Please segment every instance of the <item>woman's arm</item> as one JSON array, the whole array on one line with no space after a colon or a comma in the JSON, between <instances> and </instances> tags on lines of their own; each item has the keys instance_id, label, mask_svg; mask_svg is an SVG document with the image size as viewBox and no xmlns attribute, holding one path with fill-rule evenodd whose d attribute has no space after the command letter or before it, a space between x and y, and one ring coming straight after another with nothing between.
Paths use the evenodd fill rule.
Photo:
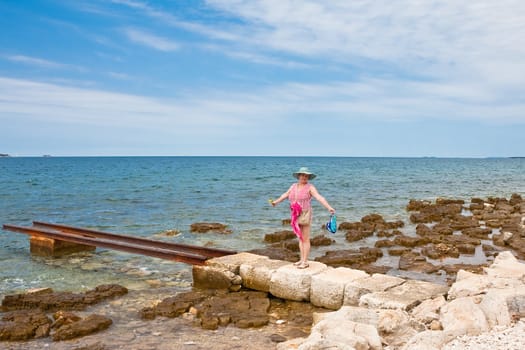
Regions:
<instances>
[{"instance_id":1,"label":"woman's arm","mask_svg":"<svg viewBox=\"0 0 525 350\"><path fill-rule=\"evenodd\" d=\"M310 188L310 192L313 197L319 202L328 210L329 210L331 214L334 214L335 213L335 209L333 209L324 197L320 195L314 185L311 185Z\"/></svg>"},{"instance_id":2,"label":"woman's arm","mask_svg":"<svg viewBox=\"0 0 525 350\"><path fill-rule=\"evenodd\" d=\"M292 184L289 189L278 198L278 199L271 201L271 205L274 206L285 200L289 195L293 186Z\"/></svg>"}]
</instances>

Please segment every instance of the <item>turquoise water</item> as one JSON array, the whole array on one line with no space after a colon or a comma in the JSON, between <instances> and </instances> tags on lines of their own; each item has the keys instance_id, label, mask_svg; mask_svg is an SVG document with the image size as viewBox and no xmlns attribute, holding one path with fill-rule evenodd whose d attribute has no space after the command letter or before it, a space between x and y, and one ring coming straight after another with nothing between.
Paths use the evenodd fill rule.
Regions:
<instances>
[{"instance_id":1,"label":"turquoise water","mask_svg":"<svg viewBox=\"0 0 525 350\"><path fill-rule=\"evenodd\" d=\"M282 229L281 220L289 215L285 203L275 208L268 205L268 198L276 198L294 182L291 173L301 166L307 166L319 176L313 182L321 193L337 211L338 222L359 220L363 216L373 212L381 214L387 219L409 220L405 208L409 199L434 199L438 197L463 198L496 196L509 198L512 193L525 194L525 159L448 159L426 158L340 158L318 157L52 157L48 158L0 158L0 222L30 226L32 220L47 221L163 240L244 250L262 247L264 235ZM186 287L191 282L191 272L187 265L147 257L100 249L94 254L79 254L59 259L30 257L28 240L25 235L0 230L0 295L29 288L53 285L57 289L84 289L103 283L121 283L132 288L147 288L153 279L172 286ZM229 235L189 233L189 226L195 222L220 222L228 224L233 233ZM328 212L314 201L314 235L323 231L319 228L328 218ZM335 234L337 248L347 247L342 234ZM180 233L171 237L162 234L170 229ZM405 230L412 230L410 224Z\"/></svg>"}]
</instances>

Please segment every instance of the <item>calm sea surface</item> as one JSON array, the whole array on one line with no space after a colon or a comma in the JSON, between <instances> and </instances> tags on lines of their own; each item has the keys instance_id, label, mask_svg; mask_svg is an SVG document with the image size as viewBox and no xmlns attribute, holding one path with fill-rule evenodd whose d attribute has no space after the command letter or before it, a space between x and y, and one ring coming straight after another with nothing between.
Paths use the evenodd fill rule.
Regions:
<instances>
[{"instance_id":1,"label":"calm sea surface","mask_svg":"<svg viewBox=\"0 0 525 350\"><path fill-rule=\"evenodd\" d=\"M463 198L496 196L509 198L512 193L525 194L525 159L484 159L263 157L51 157L47 158L0 158L0 224L6 223L29 226L33 220L47 221L169 241L244 250L263 247L263 236L282 229L281 220L289 215L286 203L274 208L268 205L268 198L277 198L296 180L290 175L301 166L307 166L319 176L313 182L319 191L337 211L338 222L355 221L372 212L381 214L388 220L401 219L408 223L408 215L404 209L409 199L434 199L438 197ZM57 290L81 290L105 283L119 283L138 290L159 284L187 288L191 282L191 270L187 265L98 248L96 253L82 253L58 259L31 257L27 236L0 230L0 295L37 287L52 286ZM189 233L189 227L193 222L223 222L234 232L230 235ZM314 235L324 232L319 228L329 218L326 210L314 200ZM331 236L336 240L335 248L349 248L342 233ZM403 229L408 234L413 234L413 227L409 225ZM174 236L165 235L171 229L179 232ZM311 255L321 254L321 249Z\"/></svg>"}]
</instances>

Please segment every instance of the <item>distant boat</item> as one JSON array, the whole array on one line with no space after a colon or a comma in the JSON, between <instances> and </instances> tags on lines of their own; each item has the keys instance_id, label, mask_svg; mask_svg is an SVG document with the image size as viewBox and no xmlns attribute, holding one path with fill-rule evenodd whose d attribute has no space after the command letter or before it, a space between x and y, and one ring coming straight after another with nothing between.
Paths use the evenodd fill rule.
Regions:
<instances>
[{"instance_id":1,"label":"distant boat","mask_svg":"<svg viewBox=\"0 0 525 350\"><path fill-rule=\"evenodd\" d=\"M43 157L50 157L52 156L48 154L44 154L46 155L43 155Z\"/></svg>"},{"instance_id":2,"label":"distant boat","mask_svg":"<svg viewBox=\"0 0 525 350\"><path fill-rule=\"evenodd\" d=\"M0 153L0 157L11 157L9 156L11 155L7 154Z\"/></svg>"}]
</instances>

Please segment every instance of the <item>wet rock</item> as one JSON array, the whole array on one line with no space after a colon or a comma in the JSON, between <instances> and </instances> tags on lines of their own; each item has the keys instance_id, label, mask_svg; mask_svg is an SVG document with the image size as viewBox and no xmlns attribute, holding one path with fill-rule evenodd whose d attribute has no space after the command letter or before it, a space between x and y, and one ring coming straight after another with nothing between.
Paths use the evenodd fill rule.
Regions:
<instances>
[{"instance_id":1,"label":"wet rock","mask_svg":"<svg viewBox=\"0 0 525 350\"><path fill-rule=\"evenodd\" d=\"M160 316L172 318L177 317L189 311L191 307L199 303L218 292L216 292L209 290L193 290L195 291L180 293L175 296L166 298L154 307L149 307L143 308L140 312L140 317L143 319L153 319L157 316Z\"/></svg>"},{"instance_id":2,"label":"wet rock","mask_svg":"<svg viewBox=\"0 0 525 350\"><path fill-rule=\"evenodd\" d=\"M466 243L462 244L458 244L456 247L460 254L474 255L475 254L476 246L472 244Z\"/></svg>"},{"instance_id":3,"label":"wet rock","mask_svg":"<svg viewBox=\"0 0 525 350\"><path fill-rule=\"evenodd\" d=\"M52 334L53 341L58 341L72 339L84 336L98 332L109 328L112 323L111 319L105 316L94 314L79 321L69 324L65 325L61 327Z\"/></svg>"},{"instance_id":4,"label":"wet rock","mask_svg":"<svg viewBox=\"0 0 525 350\"><path fill-rule=\"evenodd\" d=\"M232 230L228 229L226 224L218 223L193 223L190 227L190 232L197 233L207 233L211 231L211 232L223 234L228 234L232 233Z\"/></svg>"},{"instance_id":5,"label":"wet rock","mask_svg":"<svg viewBox=\"0 0 525 350\"><path fill-rule=\"evenodd\" d=\"M440 222L432 227L432 234L437 235L452 235L455 229L456 228L451 227L451 223L449 219L445 219Z\"/></svg>"},{"instance_id":6,"label":"wet rock","mask_svg":"<svg viewBox=\"0 0 525 350\"><path fill-rule=\"evenodd\" d=\"M431 244L421 249L421 253L426 256L432 259L442 259L448 257L457 258L460 254L458 248L454 246L449 245L442 243L436 244Z\"/></svg>"},{"instance_id":7,"label":"wet rock","mask_svg":"<svg viewBox=\"0 0 525 350\"><path fill-rule=\"evenodd\" d=\"M361 220L361 222L364 224L368 223L373 224L384 224L386 223L384 219L381 215L377 214L371 214L364 216Z\"/></svg>"},{"instance_id":8,"label":"wet rock","mask_svg":"<svg viewBox=\"0 0 525 350\"><path fill-rule=\"evenodd\" d=\"M445 271L446 273L450 275L454 275L458 273L458 271L462 270L470 272L479 274L483 272L483 269L484 265L459 264L446 264L441 266L441 269Z\"/></svg>"},{"instance_id":9,"label":"wet rock","mask_svg":"<svg viewBox=\"0 0 525 350\"><path fill-rule=\"evenodd\" d=\"M387 239L383 239L381 240L377 240L374 245L376 248L391 247L396 245L397 244L393 241Z\"/></svg>"},{"instance_id":10,"label":"wet rock","mask_svg":"<svg viewBox=\"0 0 525 350\"><path fill-rule=\"evenodd\" d=\"M425 223L436 222L448 217L449 218L461 213L462 209L462 205L458 204L450 204L442 205L432 204L421 209L419 213L411 214L410 219L412 223Z\"/></svg>"},{"instance_id":11,"label":"wet rock","mask_svg":"<svg viewBox=\"0 0 525 350\"><path fill-rule=\"evenodd\" d=\"M411 251L411 249L410 248L398 247L393 247L395 248L388 249L388 251L389 255L394 256L400 256L406 253Z\"/></svg>"},{"instance_id":12,"label":"wet rock","mask_svg":"<svg viewBox=\"0 0 525 350\"><path fill-rule=\"evenodd\" d=\"M514 206L523 202L522 196L518 194L514 193L515 194L512 194L510 199L509 202L510 205Z\"/></svg>"},{"instance_id":13,"label":"wet rock","mask_svg":"<svg viewBox=\"0 0 525 350\"><path fill-rule=\"evenodd\" d=\"M432 229L426 225L422 223L419 223L416 227L416 234L417 234L421 236L428 236L433 234Z\"/></svg>"},{"instance_id":14,"label":"wet rock","mask_svg":"<svg viewBox=\"0 0 525 350\"><path fill-rule=\"evenodd\" d=\"M345 235L346 240L350 242L354 242L373 235L374 231L370 230L349 230Z\"/></svg>"},{"instance_id":15,"label":"wet rock","mask_svg":"<svg viewBox=\"0 0 525 350\"><path fill-rule=\"evenodd\" d=\"M363 247L358 250L352 249L348 250L344 250L330 251L326 252L324 256L318 257L315 260L323 263L330 266L335 267L355 267L356 265L360 265L364 263L370 263L376 261L378 258L383 256L381 249L377 248L367 248Z\"/></svg>"},{"instance_id":16,"label":"wet rock","mask_svg":"<svg viewBox=\"0 0 525 350\"><path fill-rule=\"evenodd\" d=\"M396 229L395 229L391 231L389 230L381 230L376 233L376 236L379 237L391 237L402 234L402 232Z\"/></svg>"},{"instance_id":17,"label":"wet rock","mask_svg":"<svg viewBox=\"0 0 525 350\"><path fill-rule=\"evenodd\" d=\"M281 248L292 252L298 252L300 251L299 244L299 240L297 239L290 239L283 241L272 244L271 247L277 248Z\"/></svg>"},{"instance_id":18,"label":"wet rock","mask_svg":"<svg viewBox=\"0 0 525 350\"><path fill-rule=\"evenodd\" d=\"M277 334L273 334L270 336L270 340L275 343L279 343L284 342L288 339L287 338L281 335Z\"/></svg>"},{"instance_id":19,"label":"wet rock","mask_svg":"<svg viewBox=\"0 0 525 350\"><path fill-rule=\"evenodd\" d=\"M81 317L71 312L63 311L59 311L54 314L53 313L53 317L54 321L50 328L59 328L65 325L73 323L78 321L81 320Z\"/></svg>"},{"instance_id":20,"label":"wet rock","mask_svg":"<svg viewBox=\"0 0 525 350\"><path fill-rule=\"evenodd\" d=\"M430 242L430 240L425 237L412 237L404 235L399 235L394 238L394 241L396 245L398 245L412 248L417 246L424 245Z\"/></svg>"},{"instance_id":21,"label":"wet rock","mask_svg":"<svg viewBox=\"0 0 525 350\"><path fill-rule=\"evenodd\" d=\"M281 260L293 262L297 261L299 258L299 254L284 248L272 247L268 247L266 248L254 249L249 251L249 253L270 257L268 258L276 260Z\"/></svg>"},{"instance_id":22,"label":"wet rock","mask_svg":"<svg viewBox=\"0 0 525 350\"><path fill-rule=\"evenodd\" d=\"M235 285L240 285L242 282L237 274L229 270L225 267L219 266L199 266L195 265L192 269L193 285L195 288L206 289L229 289Z\"/></svg>"},{"instance_id":23,"label":"wet rock","mask_svg":"<svg viewBox=\"0 0 525 350\"><path fill-rule=\"evenodd\" d=\"M474 228L479 227L479 221L475 218L473 216L469 216L457 215L453 217L451 221L450 226L453 230L461 230L469 228Z\"/></svg>"},{"instance_id":24,"label":"wet rock","mask_svg":"<svg viewBox=\"0 0 525 350\"><path fill-rule=\"evenodd\" d=\"M443 205L456 204L461 205L465 204L465 201L461 199L451 199L441 198L437 198L436 201L436 205Z\"/></svg>"},{"instance_id":25,"label":"wet rock","mask_svg":"<svg viewBox=\"0 0 525 350\"><path fill-rule=\"evenodd\" d=\"M274 233L268 234L266 234L264 238L264 242L269 243L274 243L284 241L290 239L296 238L296 236L294 232L290 230L282 230L284 231L279 231Z\"/></svg>"},{"instance_id":26,"label":"wet rock","mask_svg":"<svg viewBox=\"0 0 525 350\"><path fill-rule=\"evenodd\" d=\"M482 244L482 249L485 254L485 256L489 257L490 256L496 256L501 250L491 245L486 244Z\"/></svg>"},{"instance_id":27,"label":"wet rock","mask_svg":"<svg viewBox=\"0 0 525 350\"><path fill-rule=\"evenodd\" d=\"M338 229L341 230L361 230L363 226L364 225L360 222L342 222L341 224L340 222Z\"/></svg>"},{"instance_id":28,"label":"wet rock","mask_svg":"<svg viewBox=\"0 0 525 350\"><path fill-rule=\"evenodd\" d=\"M312 246L326 246L330 245L336 241L334 240L329 237L325 235L320 235L313 237L310 242Z\"/></svg>"},{"instance_id":29,"label":"wet rock","mask_svg":"<svg viewBox=\"0 0 525 350\"><path fill-rule=\"evenodd\" d=\"M43 337L47 337L49 334L52 322L42 311L36 310L19 310L5 313L0 320L0 341L20 341Z\"/></svg>"},{"instance_id":30,"label":"wet rock","mask_svg":"<svg viewBox=\"0 0 525 350\"><path fill-rule=\"evenodd\" d=\"M471 237L483 239L488 239L488 235L492 233L492 229L488 228L472 227L468 228L466 228L461 230L464 235Z\"/></svg>"},{"instance_id":31,"label":"wet rock","mask_svg":"<svg viewBox=\"0 0 525 350\"><path fill-rule=\"evenodd\" d=\"M428 207L432 204L431 201L425 200L417 200L411 199L409 202L409 203L406 208L407 211L420 211Z\"/></svg>"},{"instance_id":32,"label":"wet rock","mask_svg":"<svg viewBox=\"0 0 525 350\"><path fill-rule=\"evenodd\" d=\"M102 285L83 293L60 292L42 293L37 293L9 295L5 296L2 302L2 311L26 309L39 309L45 311L70 310L82 310L89 306L107 299L126 294L127 290L125 287L117 285Z\"/></svg>"},{"instance_id":33,"label":"wet rock","mask_svg":"<svg viewBox=\"0 0 525 350\"><path fill-rule=\"evenodd\" d=\"M180 316L192 310L198 320L198 324L204 329L215 329L232 323L239 328L248 328L259 327L265 325L269 322L269 317L268 313L270 306L270 301L268 297L268 293L263 292L251 291L228 292L223 290L208 290L206 291L193 291L179 294L165 299L155 307L142 309L141 314L169 317L171 318ZM151 319L150 316L145 319Z\"/></svg>"},{"instance_id":34,"label":"wet rock","mask_svg":"<svg viewBox=\"0 0 525 350\"><path fill-rule=\"evenodd\" d=\"M432 264L427 261L425 257L413 252L409 252L401 255L399 262L399 269L402 270L412 271L429 274L439 271L440 267Z\"/></svg>"}]
</instances>

